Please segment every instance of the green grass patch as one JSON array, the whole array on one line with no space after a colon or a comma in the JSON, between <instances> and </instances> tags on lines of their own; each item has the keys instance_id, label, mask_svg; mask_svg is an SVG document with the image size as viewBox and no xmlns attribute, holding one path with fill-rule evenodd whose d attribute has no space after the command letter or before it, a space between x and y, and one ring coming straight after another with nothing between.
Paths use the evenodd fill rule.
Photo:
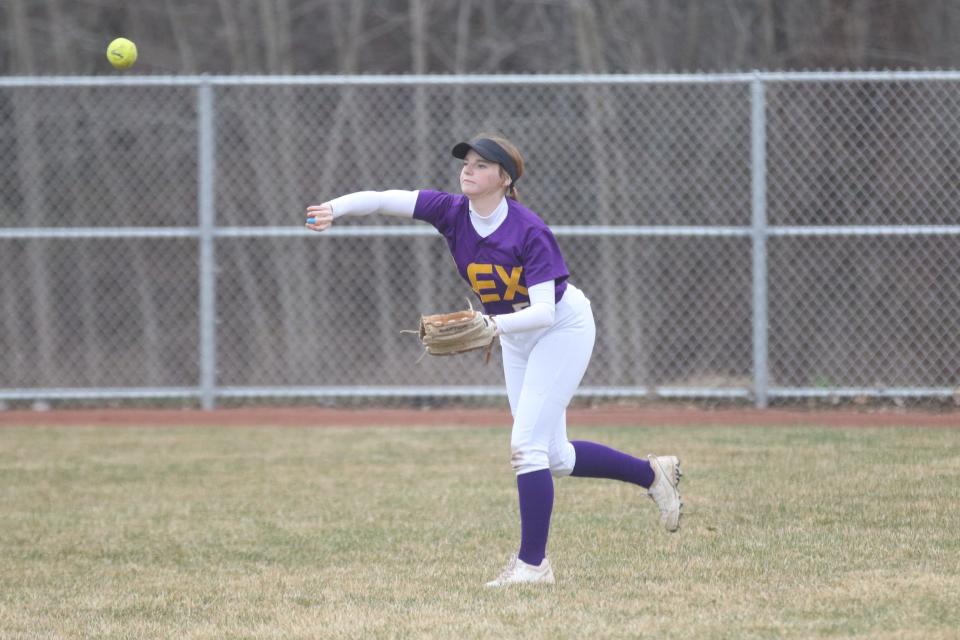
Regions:
<instances>
[{"instance_id":1,"label":"green grass patch","mask_svg":"<svg viewBox=\"0 0 960 640\"><path fill-rule=\"evenodd\" d=\"M944 429L796 428L570 428L571 437L602 442L637 455L676 454L683 458L685 515L680 533L670 535L658 528L655 506L634 486L610 481L570 478L558 480L549 551L558 581L556 586L487 590L482 585L497 575L518 544L519 524L507 429L423 428L398 429L266 428L3 428L0 436L0 637L7 638L582 638L954 638L960 621L960 432Z\"/></svg>"}]
</instances>

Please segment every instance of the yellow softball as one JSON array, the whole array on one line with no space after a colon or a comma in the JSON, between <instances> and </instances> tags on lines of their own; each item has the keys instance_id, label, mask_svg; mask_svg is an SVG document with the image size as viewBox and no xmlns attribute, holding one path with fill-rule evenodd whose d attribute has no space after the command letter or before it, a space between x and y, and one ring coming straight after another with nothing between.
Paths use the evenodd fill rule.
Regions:
<instances>
[{"instance_id":1,"label":"yellow softball","mask_svg":"<svg viewBox=\"0 0 960 640\"><path fill-rule=\"evenodd\" d=\"M106 52L106 56L111 65L117 69L126 69L132 66L137 60L137 49L135 43L128 39L123 37L118 37L109 44Z\"/></svg>"}]
</instances>

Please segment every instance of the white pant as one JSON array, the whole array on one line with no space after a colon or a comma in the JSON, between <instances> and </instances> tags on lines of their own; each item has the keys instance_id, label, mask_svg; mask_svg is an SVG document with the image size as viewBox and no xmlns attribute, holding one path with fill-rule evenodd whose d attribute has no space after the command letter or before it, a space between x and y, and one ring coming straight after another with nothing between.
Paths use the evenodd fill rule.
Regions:
<instances>
[{"instance_id":1,"label":"white pant","mask_svg":"<svg viewBox=\"0 0 960 640\"><path fill-rule=\"evenodd\" d=\"M505 380L512 414L514 419L511 441L511 463L517 475L549 468L554 476L570 475L575 465L575 452L566 435L566 408L583 377L590 359L595 339L595 325L589 300L580 290L569 284L562 299L557 305L554 325L541 330L501 336Z\"/></svg>"}]
</instances>

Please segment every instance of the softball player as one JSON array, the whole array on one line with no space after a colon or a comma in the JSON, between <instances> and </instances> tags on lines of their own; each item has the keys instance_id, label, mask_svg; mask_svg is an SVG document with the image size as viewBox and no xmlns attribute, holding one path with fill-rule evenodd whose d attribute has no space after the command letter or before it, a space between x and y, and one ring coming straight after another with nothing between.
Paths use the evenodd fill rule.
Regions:
<instances>
[{"instance_id":1,"label":"softball player","mask_svg":"<svg viewBox=\"0 0 960 640\"><path fill-rule=\"evenodd\" d=\"M512 416L511 463L517 478L521 526L520 550L500 576L486 585L494 587L515 583L554 583L554 575L545 553L554 498L553 477L572 476L617 479L644 487L659 509L661 523L669 532L678 530L682 506L678 485L681 475L678 457L653 455L642 460L594 442L567 440L565 411L587 368L595 340L595 325L589 299L568 280L569 274L556 239L546 224L517 199L516 182L523 176L524 159L512 143L495 135L483 135L453 147L453 156L462 160L459 195L427 190L352 193L306 209L308 229L324 231L342 216L382 213L410 217L430 223L445 237L460 274L470 285L498 330L502 347L504 374Z\"/></svg>"}]
</instances>

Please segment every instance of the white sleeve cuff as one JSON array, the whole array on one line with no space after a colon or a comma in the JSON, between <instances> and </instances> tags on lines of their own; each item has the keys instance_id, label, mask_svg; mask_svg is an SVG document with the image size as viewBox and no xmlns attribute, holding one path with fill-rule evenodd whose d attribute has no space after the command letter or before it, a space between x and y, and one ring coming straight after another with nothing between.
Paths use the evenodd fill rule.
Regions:
<instances>
[{"instance_id":1,"label":"white sleeve cuff","mask_svg":"<svg viewBox=\"0 0 960 640\"><path fill-rule=\"evenodd\" d=\"M555 319L555 281L552 280L528 287L528 294L530 298L530 306L513 313L495 316L494 320L500 334L507 334L531 331L546 328L552 325Z\"/></svg>"},{"instance_id":2,"label":"white sleeve cuff","mask_svg":"<svg viewBox=\"0 0 960 640\"><path fill-rule=\"evenodd\" d=\"M375 191L362 191L344 195L329 201L335 219L343 216L354 215L368 215L378 213L408 217L412 219L419 192L417 191L390 190L381 192Z\"/></svg>"}]
</instances>

